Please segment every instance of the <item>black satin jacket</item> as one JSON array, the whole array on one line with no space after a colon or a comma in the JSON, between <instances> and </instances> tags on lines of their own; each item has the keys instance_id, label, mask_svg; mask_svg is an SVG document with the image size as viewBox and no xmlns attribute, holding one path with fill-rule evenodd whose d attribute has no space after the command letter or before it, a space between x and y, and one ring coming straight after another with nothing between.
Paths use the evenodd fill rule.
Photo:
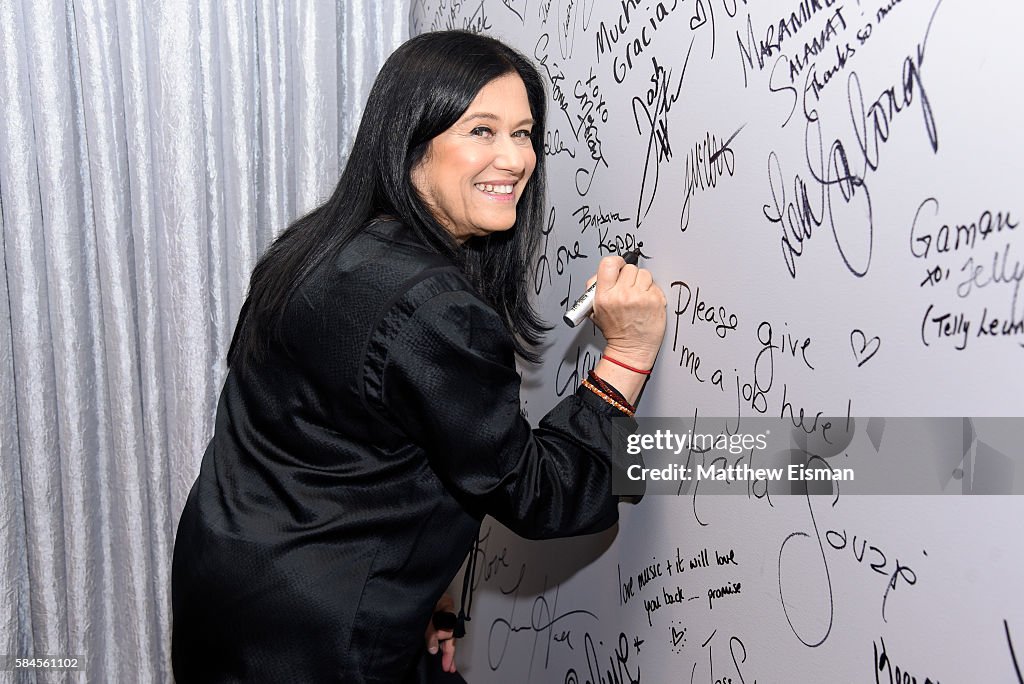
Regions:
<instances>
[{"instance_id":1,"label":"black satin jacket","mask_svg":"<svg viewBox=\"0 0 1024 684\"><path fill-rule=\"evenodd\" d=\"M337 258L316 271L293 297L286 313L285 343L262 365L229 371L219 403L215 430L178 526L173 565L173 664L177 681L300 682L398 682L415 680L414 668L425 651L424 632L436 603L469 552L484 514L489 514L523 537L544 538L598 532L617 522L617 508L611 493L611 449L635 423L610 420L622 414L583 388L562 400L533 431L520 413L520 386L510 334L495 311L477 296L456 267L421 244L412 231L394 222L370 224Z\"/></svg>"}]
</instances>

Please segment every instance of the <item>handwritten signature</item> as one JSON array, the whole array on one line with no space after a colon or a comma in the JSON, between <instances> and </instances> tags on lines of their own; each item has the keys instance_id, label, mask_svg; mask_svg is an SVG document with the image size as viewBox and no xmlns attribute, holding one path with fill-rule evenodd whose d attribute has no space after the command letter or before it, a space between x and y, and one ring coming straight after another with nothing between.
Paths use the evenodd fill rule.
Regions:
<instances>
[{"instance_id":1,"label":"handwritten signature","mask_svg":"<svg viewBox=\"0 0 1024 684\"><path fill-rule=\"evenodd\" d=\"M692 37L690 43L675 92L670 94L672 76L673 72L660 65L656 58L652 58L653 72L650 78L651 85L643 97L635 96L632 100L634 119L638 133L647 137L647 144L641 188L636 215L636 227L639 229L649 212L657 192L661 164L671 159L672 151L669 135L668 113L680 94L694 40ZM640 127L643 116L644 128Z\"/></svg>"}]
</instances>

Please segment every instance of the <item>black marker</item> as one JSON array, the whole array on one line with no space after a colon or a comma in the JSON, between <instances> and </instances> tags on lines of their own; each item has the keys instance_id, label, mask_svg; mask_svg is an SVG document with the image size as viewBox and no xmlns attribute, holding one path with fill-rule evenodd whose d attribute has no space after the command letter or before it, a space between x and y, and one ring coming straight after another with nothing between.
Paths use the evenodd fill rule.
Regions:
<instances>
[{"instance_id":1,"label":"black marker","mask_svg":"<svg viewBox=\"0 0 1024 684\"><path fill-rule=\"evenodd\" d=\"M576 301L563 316L565 323L571 327L575 327L592 312L595 295L597 282L595 281ZM640 249L635 249L628 251L622 255L626 263L632 265L637 265L640 257Z\"/></svg>"}]
</instances>

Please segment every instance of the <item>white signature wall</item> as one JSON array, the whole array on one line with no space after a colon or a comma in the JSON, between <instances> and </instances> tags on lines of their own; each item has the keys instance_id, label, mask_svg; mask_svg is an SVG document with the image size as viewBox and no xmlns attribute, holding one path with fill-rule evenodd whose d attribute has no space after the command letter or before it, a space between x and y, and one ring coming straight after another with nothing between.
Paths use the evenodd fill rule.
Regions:
<instances>
[{"instance_id":1,"label":"white signature wall","mask_svg":"<svg viewBox=\"0 0 1024 684\"><path fill-rule=\"evenodd\" d=\"M1024 59L1019 48L1024 4L989 0L412 0L411 32L463 27L502 38L533 59L547 82L549 110L545 146L550 191L547 233L531 279L542 313L557 325L543 368L527 371L524 410L534 422L592 368L602 344L589 324L572 331L559 322L602 256L637 247L669 299L670 315L665 345L642 401L640 416L700 417L710 425L745 417L782 417L813 431L815 416L1024 416L1024 192ZM524 543L488 519L481 532L470 635L460 646L459 662L468 679L477 682L937 682L1020 682L1024 656L1024 558L1020 530L1024 499L1018 496L844 496L841 486L834 496L767 496L752 486L735 496L703 496L693 488L622 505L618 529L588 539ZM978 450L991 450L979 428L950 478L1020 481L1020 440L998 445L1003 476L987 475Z\"/></svg>"}]
</instances>

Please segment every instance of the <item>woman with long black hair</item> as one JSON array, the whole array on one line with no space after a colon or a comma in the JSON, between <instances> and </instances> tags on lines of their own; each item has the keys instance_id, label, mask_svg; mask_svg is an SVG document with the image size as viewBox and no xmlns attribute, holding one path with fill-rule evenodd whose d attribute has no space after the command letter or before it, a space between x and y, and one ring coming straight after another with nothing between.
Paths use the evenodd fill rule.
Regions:
<instances>
[{"instance_id":1,"label":"woman with long black hair","mask_svg":"<svg viewBox=\"0 0 1024 684\"><path fill-rule=\"evenodd\" d=\"M546 538L599 532L617 521L616 499L611 495L611 452L632 423L633 406L660 347L665 327L665 297L648 272L610 256L599 263L593 319L606 338L605 356L587 379L532 430L521 414L515 355L532 362L545 328L528 301L528 264L540 240L544 207L543 139L546 95L538 72L522 55L494 39L463 32L438 32L411 39L388 59L375 82L345 170L330 200L290 226L259 260L235 331L213 436L179 524L173 567L173 661L177 681L404 682L423 676L427 639L445 641L444 670L453 671L451 631L431 628L431 616L474 541L484 514L528 538Z\"/></svg>"}]
</instances>

